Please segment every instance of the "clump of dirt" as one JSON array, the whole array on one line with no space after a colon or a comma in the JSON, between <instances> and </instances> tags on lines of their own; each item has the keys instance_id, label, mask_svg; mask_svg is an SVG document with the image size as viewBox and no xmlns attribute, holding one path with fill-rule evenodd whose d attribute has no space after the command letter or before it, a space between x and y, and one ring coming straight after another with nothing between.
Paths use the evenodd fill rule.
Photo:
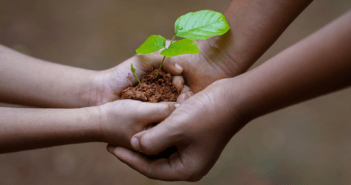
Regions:
<instances>
[{"instance_id":1,"label":"clump of dirt","mask_svg":"<svg viewBox=\"0 0 351 185\"><path fill-rule=\"evenodd\" d=\"M170 73L166 73L161 70L157 77L156 76L158 69L151 69L142 75L141 84L139 84L134 87L133 86L125 87L122 91L120 99L131 99L154 103L159 102L175 102L180 94L180 93L176 88L172 82L172 77Z\"/></svg>"}]
</instances>

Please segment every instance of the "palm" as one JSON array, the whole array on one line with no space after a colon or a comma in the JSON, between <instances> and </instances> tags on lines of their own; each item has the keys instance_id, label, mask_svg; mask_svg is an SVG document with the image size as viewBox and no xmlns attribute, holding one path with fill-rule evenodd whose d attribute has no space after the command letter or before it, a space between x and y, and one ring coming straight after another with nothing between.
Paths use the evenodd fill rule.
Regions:
<instances>
[{"instance_id":1,"label":"palm","mask_svg":"<svg viewBox=\"0 0 351 185\"><path fill-rule=\"evenodd\" d=\"M136 85L137 81L132 75L131 69L130 67L132 62L136 69L136 73L139 78L141 78L142 74L147 71L152 67L154 68L158 68L162 60L162 56L155 54L151 54L147 55L136 55L130 58L116 66L110 69L100 72L95 78L94 85L96 89L96 94L97 104L99 105L119 99L121 93L123 89L131 84ZM166 72L171 72L172 75L178 75L172 67L169 67L169 70ZM178 86L178 84L175 85L180 88L183 88Z\"/></svg>"},{"instance_id":2,"label":"palm","mask_svg":"<svg viewBox=\"0 0 351 185\"><path fill-rule=\"evenodd\" d=\"M235 105L228 105L227 97L225 87L227 80L221 80L214 83L185 102L178 108L166 119L158 125L150 130L144 131L133 136L139 139L139 145L132 144L134 149L147 155L155 155L172 146L176 146L179 151L166 158L151 160L140 154L120 147L116 149L114 154L121 160L139 172L151 178L162 180L179 180L196 181L202 178L211 168L216 162L225 146L233 134L239 130L247 121L243 120L238 112L233 112Z\"/></svg>"},{"instance_id":3,"label":"palm","mask_svg":"<svg viewBox=\"0 0 351 185\"><path fill-rule=\"evenodd\" d=\"M222 51L214 46L210 46L209 41L196 41L199 48L201 54L191 55L182 55L170 58L166 58L165 63L166 65L168 61L172 61L169 63L178 63L183 69L183 75L186 85L195 93L199 92L215 81L225 78L233 77L238 75L244 72Z\"/></svg>"}]
</instances>

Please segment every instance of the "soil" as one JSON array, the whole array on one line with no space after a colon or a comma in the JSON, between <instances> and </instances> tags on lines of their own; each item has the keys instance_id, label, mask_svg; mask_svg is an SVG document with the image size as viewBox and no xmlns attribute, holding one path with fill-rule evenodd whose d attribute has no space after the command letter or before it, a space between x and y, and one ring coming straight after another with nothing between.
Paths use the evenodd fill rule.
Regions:
<instances>
[{"instance_id":1,"label":"soil","mask_svg":"<svg viewBox=\"0 0 351 185\"><path fill-rule=\"evenodd\" d=\"M125 87L122 91L120 99L131 99L154 103L161 102L175 102L180 94L180 93L176 88L172 82L172 77L170 73L166 73L161 70L157 77L156 76L158 69L151 69L142 75L141 84L134 86Z\"/></svg>"}]
</instances>

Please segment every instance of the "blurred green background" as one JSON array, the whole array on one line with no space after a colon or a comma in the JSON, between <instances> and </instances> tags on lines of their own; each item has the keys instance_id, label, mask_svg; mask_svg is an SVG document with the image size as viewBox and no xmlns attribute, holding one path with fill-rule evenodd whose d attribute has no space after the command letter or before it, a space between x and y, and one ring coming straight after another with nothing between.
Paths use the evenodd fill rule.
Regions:
<instances>
[{"instance_id":1,"label":"blurred green background","mask_svg":"<svg viewBox=\"0 0 351 185\"><path fill-rule=\"evenodd\" d=\"M171 39L174 30L173 26L176 19L187 12L208 9L223 12L232 0L205 0L199 1L191 0L147 0L99 0L0 0L0 43L6 46L35 57L58 63L96 70L106 69L114 66L135 54L135 50L150 34L159 34ZM297 184L340 184L351 184L351 88L290 107L254 120L236 134L223 152L219 160L207 176L195 184L239 184L269 185L274 184L292 185ZM6 154L0 155L0 185L15 184L27 185L96 184L154 185L169 184L189 184L182 182L171 183L151 180L134 171L106 152L104 143L88 143ZM351 0L319 0L313 2L288 28L275 44L260 59L255 66L261 63L310 34L344 13L351 7ZM15 105L1 104L0 106L17 106Z\"/></svg>"}]
</instances>

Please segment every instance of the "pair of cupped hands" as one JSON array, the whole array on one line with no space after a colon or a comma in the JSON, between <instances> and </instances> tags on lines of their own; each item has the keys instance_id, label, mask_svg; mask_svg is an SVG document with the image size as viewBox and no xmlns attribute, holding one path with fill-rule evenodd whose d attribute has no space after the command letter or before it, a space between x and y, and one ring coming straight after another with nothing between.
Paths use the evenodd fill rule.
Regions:
<instances>
[{"instance_id":1,"label":"pair of cupped hands","mask_svg":"<svg viewBox=\"0 0 351 185\"><path fill-rule=\"evenodd\" d=\"M131 62L136 69L136 73L139 77L152 67L159 67L163 57L157 53L146 55L135 55L113 68L100 72L96 75L97 101L100 114L100 131L102 140L108 143L107 150L121 161L142 174L153 179L172 181L180 180L187 181L197 181L207 174L219 157L222 151L230 139L246 122L242 119L236 106L230 104L227 100L228 78L236 76L242 72L230 58L222 57L226 55L205 41L198 41L198 45L201 53L194 55L182 55L166 59L163 66L163 71L173 74L173 82L181 94L176 102L149 103L132 100L117 100L123 88L130 85L130 79L133 84L137 83L136 78L129 79ZM169 155L160 157L158 155L167 149L176 147L176 151Z\"/></svg>"}]
</instances>

